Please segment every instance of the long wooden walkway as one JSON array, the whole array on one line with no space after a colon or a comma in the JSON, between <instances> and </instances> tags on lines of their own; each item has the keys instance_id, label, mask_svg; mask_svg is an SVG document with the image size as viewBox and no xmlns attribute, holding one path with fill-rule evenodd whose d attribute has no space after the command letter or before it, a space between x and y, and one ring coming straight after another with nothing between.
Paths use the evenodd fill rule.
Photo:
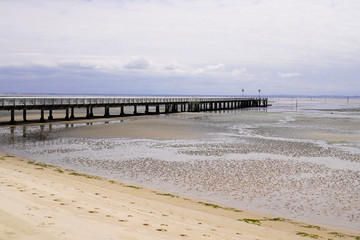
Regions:
<instances>
[{"instance_id":1,"label":"long wooden walkway","mask_svg":"<svg viewBox=\"0 0 360 240\"><path fill-rule=\"evenodd\" d=\"M268 98L244 98L222 97L137 97L50 97L0 97L0 111L10 111L10 124L16 124L15 117L15 111L22 111L23 115L23 121L27 122L27 110L40 110L40 122L45 122L45 111L48 111L48 120L53 120L53 110L65 110L65 120L75 119L75 115L74 110L78 108L86 108L86 118L94 118L94 108L104 108L104 115L101 117L116 117L110 114L110 108L119 108L119 116L124 116L124 107L129 106L133 107L133 115L139 114L138 107L142 105L145 110L143 114L158 114L163 113L208 111L228 109L233 109L255 107L268 107ZM150 106L156 108L150 113Z\"/></svg>"}]
</instances>

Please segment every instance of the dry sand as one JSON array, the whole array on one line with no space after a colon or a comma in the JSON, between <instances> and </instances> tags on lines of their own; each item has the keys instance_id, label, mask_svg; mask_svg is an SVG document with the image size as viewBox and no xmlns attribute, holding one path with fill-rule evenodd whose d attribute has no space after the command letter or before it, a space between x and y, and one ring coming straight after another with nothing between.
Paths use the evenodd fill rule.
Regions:
<instances>
[{"instance_id":1,"label":"dry sand","mask_svg":"<svg viewBox=\"0 0 360 240\"><path fill-rule=\"evenodd\" d=\"M106 179L78 173L70 170L35 162L0 152L0 240L17 239L37 239L156 239L283 239L304 239L308 238L329 239L360 239L360 232L325 226L317 226L234 209L216 205L203 203L199 200L186 198Z\"/></svg>"}]
</instances>

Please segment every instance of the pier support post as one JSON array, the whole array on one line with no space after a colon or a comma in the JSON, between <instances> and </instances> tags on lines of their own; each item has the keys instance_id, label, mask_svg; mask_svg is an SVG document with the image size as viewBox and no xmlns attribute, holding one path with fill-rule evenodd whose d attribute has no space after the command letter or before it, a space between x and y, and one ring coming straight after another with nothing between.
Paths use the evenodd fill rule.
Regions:
<instances>
[{"instance_id":1,"label":"pier support post","mask_svg":"<svg viewBox=\"0 0 360 240\"><path fill-rule=\"evenodd\" d=\"M74 107L71 107L71 114L70 118L73 119L75 118L74 113Z\"/></svg>"},{"instance_id":2,"label":"pier support post","mask_svg":"<svg viewBox=\"0 0 360 240\"><path fill-rule=\"evenodd\" d=\"M23 126L22 131L23 132L22 136L25 137L26 137L26 126Z\"/></svg>"},{"instance_id":3,"label":"pier support post","mask_svg":"<svg viewBox=\"0 0 360 240\"><path fill-rule=\"evenodd\" d=\"M27 121L26 114L26 110L24 108L23 113L23 121L27 122L25 121Z\"/></svg>"},{"instance_id":4,"label":"pier support post","mask_svg":"<svg viewBox=\"0 0 360 240\"><path fill-rule=\"evenodd\" d=\"M108 118L109 116L110 118L110 112L109 107L105 107L105 108L104 112L105 110L104 117Z\"/></svg>"},{"instance_id":5,"label":"pier support post","mask_svg":"<svg viewBox=\"0 0 360 240\"><path fill-rule=\"evenodd\" d=\"M69 120L69 110L70 109L66 108L66 113L65 120Z\"/></svg>"},{"instance_id":6,"label":"pier support post","mask_svg":"<svg viewBox=\"0 0 360 240\"><path fill-rule=\"evenodd\" d=\"M200 103L189 103L188 107L188 111L191 112L199 112L200 110Z\"/></svg>"},{"instance_id":7,"label":"pier support post","mask_svg":"<svg viewBox=\"0 0 360 240\"><path fill-rule=\"evenodd\" d=\"M156 105L156 113L159 114L160 112L160 106L158 105Z\"/></svg>"},{"instance_id":8,"label":"pier support post","mask_svg":"<svg viewBox=\"0 0 360 240\"><path fill-rule=\"evenodd\" d=\"M188 112L191 112L192 110L192 103L188 103Z\"/></svg>"},{"instance_id":9,"label":"pier support post","mask_svg":"<svg viewBox=\"0 0 360 240\"><path fill-rule=\"evenodd\" d=\"M15 124L16 123L15 120L15 111L13 108L11 111L11 117L10 124Z\"/></svg>"},{"instance_id":10,"label":"pier support post","mask_svg":"<svg viewBox=\"0 0 360 240\"><path fill-rule=\"evenodd\" d=\"M124 116L125 115L124 112L124 106L121 106L120 111L120 116Z\"/></svg>"},{"instance_id":11,"label":"pier support post","mask_svg":"<svg viewBox=\"0 0 360 240\"><path fill-rule=\"evenodd\" d=\"M134 105L134 115L137 115L137 105Z\"/></svg>"},{"instance_id":12,"label":"pier support post","mask_svg":"<svg viewBox=\"0 0 360 240\"><path fill-rule=\"evenodd\" d=\"M90 119L91 118L90 113L90 107L87 107L86 112L87 110L86 117L88 119Z\"/></svg>"},{"instance_id":13,"label":"pier support post","mask_svg":"<svg viewBox=\"0 0 360 240\"><path fill-rule=\"evenodd\" d=\"M265 99L263 99L262 103L262 107L267 107L267 100Z\"/></svg>"},{"instance_id":14,"label":"pier support post","mask_svg":"<svg viewBox=\"0 0 360 240\"><path fill-rule=\"evenodd\" d=\"M48 120L53 120L53 117L52 110L49 110L49 113Z\"/></svg>"},{"instance_id":15,"label":"pier support post","mask_svg":"<svg viewBox=\"0 0 360 240\"><path fill-rule=\"evenodd\" d=\"M149 105L146 105L145 108L145 114L149 114Z\"/></svg>"},{"instance_id":16,"label":"pier support post","mask_svg":"<svg viewBox=\"0 0 360 240\"><path fill-rule=\"evenodd\" d=\"M45 122L44 115L44 111L45 110L41 109L41 115L40 122Z\"/></svg>"}]
</instances>

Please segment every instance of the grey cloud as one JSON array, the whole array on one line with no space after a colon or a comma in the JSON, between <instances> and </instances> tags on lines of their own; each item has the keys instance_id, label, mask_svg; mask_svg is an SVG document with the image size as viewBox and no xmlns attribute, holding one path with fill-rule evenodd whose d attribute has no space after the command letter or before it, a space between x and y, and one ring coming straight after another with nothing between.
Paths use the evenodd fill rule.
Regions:
<instances>
[{"instance_id":1,"label":"grey cloud","mask_svg":"<svg viewBox=\"0 0 360 240\"><path fill-rule=\"evenodd\" d=\"M326 68L316 69L317 74L313 75L304 73L307 78L284 78L276 74L271 74L270 69L249 69L241 68L219 74L181 74L165 72L131 71L127 69L106 72L92 67L85 67L80 64L67 64L59 66L41 66L37 65L4 67L0 67L0 93L61 93L98 94L168 94L219 95L223 94L230 95L240 95L243 87L246 91L246 95L256 95L258 87L262 89L262 93L269 94L323 95L327 94L342 95L360 95L358 77L360 73L360 69L346 69L330 71ZM232 77L233 71L241 77ZM341 81L345 75L347 81ZM250 82L246 76L251 77Z\"/></svg>"},{"instance_id":2,"label":"grey cloud","mask_svg":"<svg viewBox=\"0 0 360 240\"><path fill-rule=\"evenodd\" d=\"M299 73L295 72L296 73L284 73L278 72L278 75L283 78L288 78L301 76L303 74Z\"/></svg>"},{"instance_id":3,"label":"grey cloud","mask_svg":"<svg viewBox=\"0 0 360 240\"><path fill-rule=\"evenodd\" d=\"M133 58L124 65L125 70L126 69L138 69L143 70L141 69L146 69L150 68L151 64L151 63L147 58L143 57L137 57Z\"/></svg>"}]
</instances>

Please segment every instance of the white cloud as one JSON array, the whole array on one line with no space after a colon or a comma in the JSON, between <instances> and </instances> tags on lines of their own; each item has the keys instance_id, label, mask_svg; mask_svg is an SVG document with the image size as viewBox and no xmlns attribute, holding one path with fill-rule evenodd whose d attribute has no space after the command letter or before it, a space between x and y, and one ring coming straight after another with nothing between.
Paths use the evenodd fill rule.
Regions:
<instances>
[{"instance_id":1,"label":"white cloud","mask_svg":"<svg viewBox=\"0 0 360 240\"><path fill-rule=\"evenodd\" d=\"M202 68L197 69L196 72L197 73L217 73L221 72L225 69L225 65L223 64L217 64L215 65L208 65Z\"/></svg>"},{"instance_id":2,"label":"white cloud","mask_svg":"<svg viewBox=\"0 0 360 240\"><path fill-rule=\"evenodd\" d=\"M239 68L241 69L236 69L231 72L231 75L236 78L238 79L250 81L248 80L256 80L256 74L251 73L250 74L246 68Z\"/></svg>"},{"instance_id":3,"label":"white cloud","mask_svg":"<svg viewBox=\"0 0 360 240\"><path fill-rule=\"evenodd\" d=\"M246 68L242 68L240 69L236 69L232 71L232 74L235 76L244 76L248 75L247 69Z\"/></svg>"},{"instance_id":4,"label":"white cloud","mask_svg":"<svg viewBox=\"0 0 360 240\"><path fill-rule=\"evenodd\" d=\"M298 72L294 73L284 73L278 72L278 75L283 78L288 78L297 77L303 75L300 73L296 73Z\"/></svg>"}]
</instances>

